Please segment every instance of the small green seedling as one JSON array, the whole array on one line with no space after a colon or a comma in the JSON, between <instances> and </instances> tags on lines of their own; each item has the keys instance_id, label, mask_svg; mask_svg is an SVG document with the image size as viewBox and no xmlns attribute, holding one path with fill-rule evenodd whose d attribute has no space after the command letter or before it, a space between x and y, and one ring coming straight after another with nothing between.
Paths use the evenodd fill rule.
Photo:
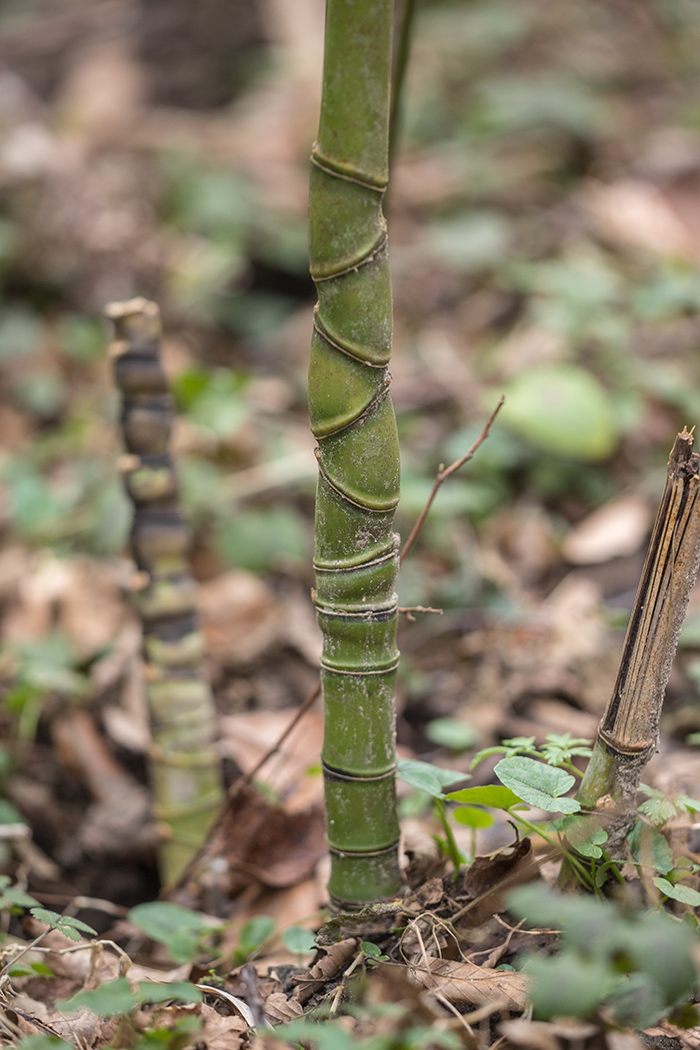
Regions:
<instances>
[{"instance_id":1,"label":"small green seedling","mask_svg":"<svg viewBox=\"0 0 700 1050\"><path fill-rule=\"evenodd\" d=\"M436 813L445 833L445 839L440 844L452 862L456 877L465 858L460 852L448 822L445 801L448 797L444 791L445 787L470 778L468 774L457 771L447 770L422 761L399 758L397 776L406 783L430 796L434 801Z\"/></svg>"},{"instance_id":2,"label":"small green seedling","mask_svg":"<svg viewBox=\"0 0 700 1050\"><path fill-rule=\"evenodd\" d=\"M590 758L592 751L590 739L572 737L570 733L561 734L549 733L545 738L545 743L538 747L535 743L535 737L517 737L504 740L501 744L479 751L474 757L470 765L471 771L485 759L496 754L502 754L507 758L523 755L542 760L549 765L565 769L576 777L581 778L582 774L572 761L574 757Z\"/></svg>"},{"instance_id":3,"label":"small green seedling","mask_svg":"<svg viewBox=\"0 0 700 1050\"><path fill-rule=\"evenodd\" d=\"M523 969L533 977L532 999L535 1018L543 1020L565 1015L596 1019L602 1008L615 1024L642 1030L683 1005L695 986L696 974L692 956L693 938L690 927L659 911L641 911L635 914L623 913L610 902L587 897L559 895L540 884L521 888L508 895L509 910L535 927L561 932L560 947L555 955L529 954L522 957Z\"/></svg>"},{"instance_id":4,"label":"small green seedling","mask_svg":"<svg viewBox=\"0 0 700 1050\"><path fill-rule=\"evenodd\" d=\"M94 989L80 991L70 999L57 1004L58 1008L63 1012L69 1012L85 1007L102 1018L127 1014L143 1003L160 1003L172 1001L191 1003L202 1001L202 991L188 982L158 982L140 981L134 989L126 977L122 977L104 983Z\"/></svg>"},{"instance_id":5,"label":"small green seedling","mask_svg":"<svg viewBox=\"0 0 700 1050\"><path fill-rule=\"evenodd\" d=\"M377 945L372 942L366 941L362 941L360 945L361 950L365 959L375 962L389 962L389 957L381 952L381 950Z\"/></svg>"},{"instance_id":6,"label":"small green seedling","mask_svg":"<svg viewBox=\"0 0 700 1050\"><path fill-rule=\"evenodd\" d=\"M253 916L244 925L241 931L239 944L233 955L233 965L241 965L257 954L264 943L272 935L276 924L274 919L269 916Z\"/></svg>"},{"instance_id":7,"label":"small green seedling","mask_svg":"<svg viewBox=\"0 0 700 1050\"><path fill-rule=\"evenodd\" d=\"M203 939L215 929L199 914L174 903L162 901L154 901L138 905L129 911L129 919L149 937L165 945L175 963L182 964L193 961L201 951Z\"/></svg>"},{"instance_id":8,"label":"small green seedling","mask_svg":"<svg viewBox=\"0 0 700 1050\"><path fill-rule=\"evenodd\" d=\"M315 952L315 935L310 931L302 927L297 926L293 926L284 930L281 935L283 943L288 950L297 956L299 966L302 965L303 955Z\"/></svg>"},{"instance_id":9,"label":"small green seedling","mask_svg":"<svg viewBox=\"0 0 700 1050\"><path fill-rule=\"evenodd\" d=\"M472 769L487 757L497 754L505 754L493 771L502 783L446 792L445 788L458 781L468 779L470 775L412 760L398 759L398 777L434 798L436 811L445 833L441 844L454 866L456 876L465 859L459 850L448 822L447 802L463 803L451 812L455 820L472 829L472 856L475 848L476 829L490 827L495 818L488 810L502 810L527 832L535 831L547 838L548 829L558 835L557 845L565 850L562 836L571 834L576 842L570 842L581 855L593 861L603 856L601 846L608 836L592 818L580 813L580 804L568 795L581 773L572 762L574 757L590 756L590 741L573 737L568 734L548 734L543 745L537 748L534 737L506 739L501 745L483 750L476 755L471 765ZM552 814L561 813L565 816L543 829L525 818L521 811L528 808L536 808ZM572 863L582 881L594 889L595 883L586 869L574 855Z\"/></svg>"},{"instance_id":10,"label":"small green seedling","mask_svg":"<svg viewBox=\"0 0 700 1050\"><path fill-rule=\"evenodd\" d=\"M35 919L45 924L52 930L56 930L73 941L78 942L81 934L86 934L90 937L96 937L97 933L91 926L76 918L59 914L50 910L39 907L32 907L29 912Z\"/></svg>"}]
</instances>

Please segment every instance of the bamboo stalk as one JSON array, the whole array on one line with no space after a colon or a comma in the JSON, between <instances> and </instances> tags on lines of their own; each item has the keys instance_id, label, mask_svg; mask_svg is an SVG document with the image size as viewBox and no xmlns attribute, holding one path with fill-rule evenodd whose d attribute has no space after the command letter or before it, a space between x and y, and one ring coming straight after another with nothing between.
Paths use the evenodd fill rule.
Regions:
<instances>
[{"instance_id":1,"label":"bamboo stalk","mask_svg":"<svg viewBox=\"0 0 700 1050\"><path fill-rule=\"evenodd\" d=\"M155 813L164 834L159 863L164 886L172 886L202 844L224 798L220 759L215 746L216 728L213 698L203 667L204 647L196 612L196 587L187 562L190 533L179 506L176 469L168 450L173 420L172 400L160 358L160 319L157 304L141 299L109 304L105 312L114 324L116 340L111 347L116 382L122 394L121 422L127 454L121 462L127 492L134 506L130 545L138 569L133 596L143 624L144 681L153 737L150 759Z\"/></svg>"},{"instance_id":2,"label":"bamboo stalk","mask_svg":"<svg viewBox=\"0 0 700 1050\"><path fill-rule=\"evenodd\" d=\"M312 431L319 444L314 563L316 579L314 598L324 641L321 671L325 710L323 761L329 844L332 862L329 890L334 907L344 910L394 895L400 887L395 786L395 710L397 599L394 589L398 563L398 539L393 530L394 511L399 499L399 447L388 376L392 334L392 303L386 228L381 203L387 186L392 0L327 0L322 104L318 140L313 146L310 185L310 269L318 292L309 368L309 406Z\"/></svg>"},{"instance_id":3,"label":"bamboo stalk","mask_svg":"<svg viewBox=\"0 0 700 1050\"><path fill-rule=\"evenodd\" d=\"M636 816L636 793L644 768L658 746L660 716L671 668L690 595L700 565L700 504L699 455L692 452L693 434L685 429L676 438L668 463L666 482L626 635L615 686L598 729L596 744L577 797L583 809L596 811L604 820L608 833L607 851L613 858L624 855L624 839Z\"/></svg>"}]
</instances>

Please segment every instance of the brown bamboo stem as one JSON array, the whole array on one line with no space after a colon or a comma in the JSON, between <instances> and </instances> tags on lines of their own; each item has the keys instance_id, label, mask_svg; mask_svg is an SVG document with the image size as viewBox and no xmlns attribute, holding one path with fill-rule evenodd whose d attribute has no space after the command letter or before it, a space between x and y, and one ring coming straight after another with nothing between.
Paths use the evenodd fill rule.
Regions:
<instances>
[{"instance_id":1,"label":"brown bamboo stem","mask_svg":"<svg viewBox=\"0 0 700 1050\"><path fill-rule=\"evenodd\" d=\"M614 857L624 855L624 839L636 816L636 794L642 772L658 745L660 716L669 676L692 587L696 581L700 559L699 453L692 453L693 433L685 429L677 437L668 461L667 478L625 640L615 686L598 729L594 751L577 797L583 808L600 813L608 830L607 852Z\"/></svg>"}]
</instances>

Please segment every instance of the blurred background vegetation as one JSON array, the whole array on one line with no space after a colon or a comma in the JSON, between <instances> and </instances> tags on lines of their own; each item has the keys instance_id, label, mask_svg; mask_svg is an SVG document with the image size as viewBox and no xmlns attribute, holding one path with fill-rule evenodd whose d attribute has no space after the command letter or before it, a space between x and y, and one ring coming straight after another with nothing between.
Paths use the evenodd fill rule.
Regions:
<instances>
[{"instance_id":1,"label":"blurred background vegetation","mask_svg":"<svg viewBox=\"0 0 700 1050\"><path fill-rule=\"evenodd\" d=\"M20 767L52 742L41 722L69 699L92 698L104 712L125 702L137 649L126 588L129 512L116 467L121 449L102 312L105 302L143 294L161 304L166 335L164 353L180 415L176 441L184 500L194 529L194 569L203 584L214 681L222 711L297 702L310 685L317 642L309 600L315 460L306 420L305 375L314 293L306 268L306 170L318 114L323 0L3 0L0 9L0 584L3 767L10 814L34 812L17 785ZM567 580L584 580L601 623L619 628L631 603L670 447L677 430L700 419L700 22L695 0L419 0L400 146L388 204L396 312L393 388L403 449L403 495L396 526L406 535L430 490L437 467L459 457L474 441L502 391L508 398L489 439L468 467L444 487L415 551L401 571L400 602L442 608L443 615L405 626L403 678L404 736L415 745L415 728L471 699L465 667L484 653L477 641L492 624L521 624ZM138 736L113 714L104 721L118 749L138 755ZM234 570L252 605L214 590ZM695 704L697 665L691 658L678 703ZM286 610L287 627L264 630L270 605ZM234 652L254 627L267 639Z\"/></svg>"}]
</instances>

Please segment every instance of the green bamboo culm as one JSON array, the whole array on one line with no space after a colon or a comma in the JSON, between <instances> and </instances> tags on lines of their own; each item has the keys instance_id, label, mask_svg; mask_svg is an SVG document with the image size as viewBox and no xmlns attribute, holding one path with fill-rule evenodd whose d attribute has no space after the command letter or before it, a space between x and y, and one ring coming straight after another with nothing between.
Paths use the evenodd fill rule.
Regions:
<instances>
[{"instance_id":1,"label":"green bamboo culm","mask_svg":"<svg viewBox=\"0 0 700 1050\"><path fill-rule=\"evenodd\" d=\"M177 474L169 449L174 413L167 379L160 360L161 327L158 306L141 298L109 305L105 311L115 328L115 341L111 346L115 379L122 396L121 424L127 453L120 461L126 489L134 508L130 545L138 570L134 584L134 601L142 622L145 690L152 731L150 764L155 816L164 834L158 862L164 887L173 886L203 843L224 799L220 757L215 747L216 734L215 711L210 687L203 669L204 646L196 615L196 585L188 565L190 533L179 506Z\"/></svg>"},{"instance_id":2,"label":"green bamboo culm","mask_svg":"<svg viewBox=\"0 0 700 1050\"><path fill-rule=\"evenodd\" d=\"M313 146L310 183L310 268L318 293L310 355L309 402L311 429L318 443L319 472L316 503L314 599L323 636L322 677L325 717L323 760L329 848L332 862L329 892L335 910L348 910L395 895L400 888L395 778L395 682L399 654L396 646L398 543L392 521L399 498L400 468L396 423L389 393L392 328L392 303L386 226L381 207L388 180L388 143L390 100L392 0L327 0L322 104L318 140Z\"/></svg>"}]
</instances>

